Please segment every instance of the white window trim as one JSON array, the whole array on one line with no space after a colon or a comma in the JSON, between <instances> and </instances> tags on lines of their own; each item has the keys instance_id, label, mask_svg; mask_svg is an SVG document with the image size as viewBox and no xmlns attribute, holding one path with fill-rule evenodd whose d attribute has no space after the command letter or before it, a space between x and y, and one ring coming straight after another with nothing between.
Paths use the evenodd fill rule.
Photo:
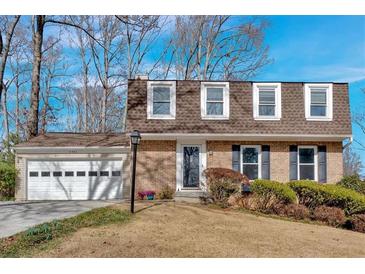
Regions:
<instances>
[{"instance_id":1,"label":"white window trim","mask_svg":"<svg viewBox=\"0 0 365 274\"><path fill-rule=\"evenodd\" d=\"M240 152L240 172L243 173L243 164L244 164L242 160L243 149L248 148L256 148L258 151L258 179L261 179L262 177L261 171L262 167L262 158L261 145L241 145ZM247 164L249 164L248 162ZM252 165L254 165L253 163Z\"/></svg>"},{"instance_id":2,"label":"white window trim","mask_svg":"<svg viewBox=\"0 0 365 274\"><path fill-rule=\"evenodd\" d=\"M229 82L201 82L201 118L204 120L228 120L229 118ZM207 87L223 87L223 115L207 115L206 111Z\"/></svg>"},{"instance_id":3,"label":"white window trim","mask_svg":"<svg viewBox=\"0 0 365 274\"><path fill-rule=\"evenodd\" d=\"M253 116L255 120L280 120L281 118L281 83L253 83ZM275 87L275 115L273 116L265 116L259 115L259 87Z\"/></svg>"},{"instance_id":4,"label":"white window trim","mask_svg":"<svg viewBox=\"0 0 365 274\"><path fill-rule=\"evenodd\" d=\"M314 180L318 182L318 147L316 146L304 145L302 146L298 146L297 156L297 160L298 166L297 168L298 180L300 180L300 154L299 152L301 148L310 148L314 149L314 178L315 178ZM307 164L303 164L301 165L305 165Z\"/></svg>"},{"instance_id":5,"label":"white window trim","mask_svg":"<svg viewBox=\"0 0 365 274\"><path fill-rule=\"evenodd\" d=\"M331 83L326 83L314 84L308 83L304 85L305 101L305 114L306 120L313 121L332 121L333 117L333 84ZM314 88L326 88L326 101L327 109L326 107L327 115L325 116L311 116L310 114L311 98L311 90L312 86Z\"/></svg>"},{"instance_id":6,"label":"white window trim","mask_svg":"<svg viewBox=\"0 0 365 274\"><path fill-rule=\"evenodd\" d=\"M176 115L176 82L174 81L148 81L147 84L147 119L175 119ZM162 114L164 115L158 114L153 114L153 87L155 87L156 86L169 87L170 89L170 114Z\"/></svg>"}]
</instances>

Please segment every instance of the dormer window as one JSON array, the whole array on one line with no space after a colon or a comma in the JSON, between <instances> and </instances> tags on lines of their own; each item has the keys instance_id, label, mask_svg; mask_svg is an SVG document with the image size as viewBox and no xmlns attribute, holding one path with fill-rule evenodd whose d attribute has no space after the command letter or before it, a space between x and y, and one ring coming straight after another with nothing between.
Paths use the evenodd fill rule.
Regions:
<instances>
[{"instance_id":1,"label":"dormer window","mask_svg":"<svg viewBox=\"0 0 365 274\"><path fill-rule=\"evenodd\" d=\"M307 120L322 121L320 120L328 121L332 121L332 84L305 84L305 115Z\"/></svg>"},{"instance_id":2,"label":"dormer window","mask_svg":"<svg viewBox=\"0 0 365 274\"><path fill-rule=\"evenodd\" d=\"M281 83L253 83L253 115L255 120L280 120L281 116Z\"/></svg>"},{"instance_id":3,"label":"dormer window","mask_svg":"<svg viewBox=\"0 0 365 274\"><path fill-rule=\"evenodd\" d=\"M147 85L147 119L175 119L176 113L176 83L173 81L149 81Z\"/></svg>"},{"instance_id":4,"label":"dormer window","mask_svg":"<svg viewBox=\"0 0 365 274\"><path fill-rule=\"evenodd\" d=\"M229 119L229 83L223 82L201 82L201 115L203 119Z\"/></svg>"}]
</instances>

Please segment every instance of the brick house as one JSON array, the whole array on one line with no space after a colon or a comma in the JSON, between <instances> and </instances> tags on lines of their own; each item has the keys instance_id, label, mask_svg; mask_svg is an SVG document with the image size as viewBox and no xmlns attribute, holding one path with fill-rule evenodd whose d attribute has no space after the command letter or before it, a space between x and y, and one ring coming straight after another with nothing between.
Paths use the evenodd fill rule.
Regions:
<instances>
[{"instance_id":1,"label":"brick house","mask_svg":"<svg viewBox=\"0 0 365 274\"><path fill-rule=\"evenodd\" d=\"M250 179L263 178L284 182L301 179L309 179L324 183L335 183L343 176L342 152L344 140L352 138L348 90L348 83L257 82L237 81L226 82L185 80L171 81L151 81L139 78L134 80L129 80L128 87L126 134L50 134L36 137L17 147L17 164L21 171L18 181L17 199L36 199L53 198L52 191L60 184L66 188L58 191L63 193L55 195L55 199L73 199L77 194L67 196L65 193L87 192L79 196L83 199L117 198L129 196L129 146L128 133L138 129L143 137L138 149L136 181L137 190L159 190L166 184L175 189L177 195L197 193L205 190L203 170L210 167L221 167L230 168L245 173ZM55 166L58 172L53 188L47 191L42 183L42 172L55 172ZM77 184L82 178L89 189L81 184L72 192L72 185L66 180L72 180ZM108 189L114 177L113 195L109 195ZM84 177L77 177L78 170L86 172ZM94 187L89 185L102 185L101 191ZM53 180L53 174L44 173L51 176L44 178ZM94 170L93 179L87 174ZM113 172L120 175L113 177Z\"/></svg>"}]
</instances>

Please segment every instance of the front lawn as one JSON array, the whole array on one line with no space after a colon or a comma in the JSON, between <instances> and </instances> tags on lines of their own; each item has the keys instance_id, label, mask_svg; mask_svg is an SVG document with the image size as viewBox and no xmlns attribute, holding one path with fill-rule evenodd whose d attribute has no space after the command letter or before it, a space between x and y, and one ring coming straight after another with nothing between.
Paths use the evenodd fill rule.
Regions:
<instances>
[{"instance_id":1,"label":"front lawn","mask_svg":"<svg viewBox=\"0 0 365 274\"><path fill-rule=\"evenodd\" d=\"M256 215L238 210L213 208L197 204L175 203L147 203L137 202L137 212L131 221L122 226L115 224L97 227L90 227L84 228L68 236L55 246L37 253L32 254L36 257L179 257L365 257L365 234L321 225L304 223ZM127 205L120 205L123 210Z\"/></svg>"},{"instance_id":2,"label":"front lawn","mask_svg":"<svg viewBox=\"0 0 365 274\"><path fill-rule=\"evenodd\" d=\"M131 218L127 211L111 207L105 207L103 208L98 208L81 214L74 217L68 218L61 220L57 220L38 225L25 231L12 236L0 240L0 257L26 257L36 253L42 250L47 250L61 242L68 235L70 235L82 228L91 227L96 227L104 225L117 224L125 223Z\"/></svg>"}]
</instances>

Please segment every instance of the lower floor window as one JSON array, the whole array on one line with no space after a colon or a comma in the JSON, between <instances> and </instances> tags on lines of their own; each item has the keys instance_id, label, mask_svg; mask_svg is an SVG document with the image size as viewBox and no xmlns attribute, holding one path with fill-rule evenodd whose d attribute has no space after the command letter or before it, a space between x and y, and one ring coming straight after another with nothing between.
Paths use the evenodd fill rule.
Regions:
<instances>
[{"instance_id":1,"label":"lower floor window","mask_svg":"<svg viewBox=\"0 0 365 274\"><path fill-rule=\"evenodd\" d=\"M53 173L53 177L62 177L62 172L60 171L54 171Z\"/></svg>"},{"instance_id":2,"label":"lower floor window","mask_svg":"<svg viewBox=\"0 0 365 274\"><path fill-rule=\"evenodd\" d=\"M242 146L241 149L241 157L242 161L241 166L241 172L249 178L247 179L253 180L257 179L261 177L261 172L260 167L261 163L260 146Z\"/></svg>"},{"instance_id":3,"label":"lower floor window","mask_svg":"<svg viewBox=\"0 0 365 274\"><path fill-rule=\"evenodd\" d=\"M299 179L302 180L317 180L316 175L316 147L299 147L298 150L298 169Z\"/></svg>"},{"instance_id":4,"label":"lower floor window","mask_svg":"<svg viewBox=\"0 0 365 274\"><path fill-rule=\"evenodd\" d=\"M109 171L100 171L100 176L107 176L105 177L109 176Z\"/></svg>"},{"instance_id":5,"label":"lower floor window","mask_svg":"<svg viewBox=\"0 0 365 274\"><path fill-rule=\"evenodd\" d=\"M112 175L113 177L117 177L121 176L121 171L112 171Z\"/></svg>"},{"instance_id":6,"label":"lower floor window","mask_svg":"<svg viewBox=\"0 0 365 274\"><path fill-rule=\"evenodd\" d=\"M97 175L97 171L89 171L88 174L90 177L96 177Z\"/></svg>"}]
</instances>

